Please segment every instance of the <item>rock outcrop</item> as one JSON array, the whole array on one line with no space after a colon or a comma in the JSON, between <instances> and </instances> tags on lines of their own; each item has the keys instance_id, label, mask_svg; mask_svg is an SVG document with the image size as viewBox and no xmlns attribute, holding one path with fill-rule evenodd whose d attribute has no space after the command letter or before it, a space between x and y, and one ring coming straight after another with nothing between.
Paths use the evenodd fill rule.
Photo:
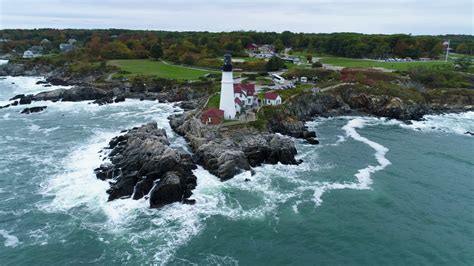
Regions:
<instances>
[{"instance_id":1,"label":"rock outcrop","mask_svg":"<svg viewBox=\"0 0 474 266\"><path fill-rule=\"evenodd\" d=\"M139 199L149 195L150 207L155 208L174 202L185 202L192 195L192 191L196 186L196 178L191 170L196 168L190 155L178 151L170 147L165 129L158 129L156 123L151 123L140 127L129 130L126 134L113 138L110 142L108 148L112 150L108 155L111 163L104 164L95 170L97 178L104 180L110 180L111 187L107 191L110 200L126 197L131 197L134 199Z\"/></svg>"},{"instance_id":2,"label":"rock outcrop","mask_svg":"<svg viewBox=\"0 0 474 266\"><path fill-rule=\"evenodd\" d=\"M38 106L36 107L26 108L21 111L22 114L28 114L33 113L40 112L46 109L48 107L46 106Z\"/></svg>"},{"instance_id":3,"label":"rock outcrop","mask_svg":"<svg viewBox=\"0 0 474 266\"><path fill-rule=\"evenodd\" d=\"M224 127L203 125L200 120L194 117L192 113L187 113L186 115L180 114L169 117L171 127L179 134L183 136L187 139L196 155L198 163L222 180L227 180L244 171L249 170L262 164L274 164L278 163L287 164L296 164L300 163L294 158L297 152L293 141L289 138L281 135L257 131L256 129L246 127L229 129Z\"/></svg>"}]
</instances>

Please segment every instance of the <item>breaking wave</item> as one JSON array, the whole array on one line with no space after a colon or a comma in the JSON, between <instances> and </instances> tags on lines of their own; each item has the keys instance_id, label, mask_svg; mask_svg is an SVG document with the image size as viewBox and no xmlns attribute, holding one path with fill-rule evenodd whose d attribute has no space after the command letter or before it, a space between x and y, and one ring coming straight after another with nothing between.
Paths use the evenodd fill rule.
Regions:
<instances>
[{"instance_id":1,"label":"breaking wave","mask_svg":"<svg viewBox=\"0 0 474 266\"><path fill-rule=\"evenodd\" d=\"M467 131L468 132L474 133L474 110L469 112L459 113L453 113L437 115L427 115L423 117L423 120L419 121L412 121L408 124L400 123L400 127L423 132L435 132L452 133L462 135L466 135Z\"/></svg>"}]
</instances>

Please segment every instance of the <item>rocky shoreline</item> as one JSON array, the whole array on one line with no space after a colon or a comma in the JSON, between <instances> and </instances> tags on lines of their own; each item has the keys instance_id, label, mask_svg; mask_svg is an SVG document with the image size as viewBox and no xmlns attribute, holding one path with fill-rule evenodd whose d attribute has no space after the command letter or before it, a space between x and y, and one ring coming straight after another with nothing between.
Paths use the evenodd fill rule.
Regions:
<instances>
[{"instance_id":1,"label":"rocky shoreline","mask_svg":"<svg viewBox=\"0 0 474 266\"><path fill-rule=\"evenodd\" d=\"M45 91L34 95L17 95L11 99L11 103L0 108L5 108L19 104L29 104L35 101L68 101L72 102L83 101L94 101L91 103L101 105L122 102L128 99L132 99L147 100L165 102L178 102L183 109L188 110L195 109L198 103L197 99L203 100L210 94L207 90L208 84L181 84L165 80L155 80L147 84L127 81L126 82L118 81L99 82L100 78L105 74L96 72L72 75L68 74L64 67L55 67L51 65L31 65L11 63L0 65L0 76L40 76L45 77L45 80L36 83L45 86ZM46 90L52 86L71 86L67 89Z\"/></svg>"},{"instance_id":2,"label":"rocky shoreline","mask_svg":"<svg viewBox=\"0 0 474 266\"><path fill-rule=\"evenodd\" d=\"M169 117L171 128L186 139L194 154L193 156L171 148L165 130L157 128L156 122L131 129L111 140L107 149L109 162L95 169L96 178L109 181L111 187L107 191L110 200L125 198L139 199L149 197L150 207L155 208L174 202L195 203L190 198L198 180L193 172L197 165L201 165L224 182L245 171L253 172L253 168L265 164L298 164L302 162L296 159L297 151L293 138L305 139L309 144L318 144L317 135L305 126L305 122L319 116L356 115L360 114L378 116L402 120L418 120L427 114L446 112L460 112L474 110L474 99L459 97L452 103L433 102L420 104L412 101L405 101L398 97L357 92L349 85L342 90L335 90L327 93L311 92L303 92L287 100L284 105L261 109L259 113L264 118L264 126L260 128L246 125L222 126L213 126L201 124L199 111L209 95L209 91L189 85L149 84L145 86L127 83L112 83L99 86L82 81L78 82L71 79L62 79L61 71L48 68L37 68L29 69L13 65L8 67L0 67L0 76L16 74L47 75L45 86L54 85L73 85L68 89L58 89L39 93L35 95L18 95L10 99L12 103L1 108L18 105L27 105L37 101L90 101L100 105L121 102L127 99L156 100L163 102L178 102L185 112L181 114L176 114ZM24 113L38 112L48 108L45 106L25 108Z\"/></svg>"}]
</instances>

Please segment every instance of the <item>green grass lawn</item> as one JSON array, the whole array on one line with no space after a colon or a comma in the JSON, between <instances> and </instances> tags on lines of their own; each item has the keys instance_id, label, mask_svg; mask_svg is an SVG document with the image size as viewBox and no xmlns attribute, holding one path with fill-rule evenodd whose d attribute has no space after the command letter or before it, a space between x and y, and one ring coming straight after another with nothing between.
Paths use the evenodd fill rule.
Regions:
<instances>
[{"instance_id":1,"label":"green grass lawn","mask_svg":"<svg viewBox=\"0 0 474 266\"><path fill-rule=\"evenodd\" d=\"M261 60L263 59L252 57L234 57L231 59L243 60L241 61L252 62Z\"/></svg>"},{"instance_id":2,"label":"green grass lawn","mask_svg":"<svg viewBox=\"0 0 474 266\"><path fill-rule=\"evenodd\" d=\"M449 62L447 63L443 61L436 60L425 62L413 61L415 62L381 62L369 60L334 57L323 57L320 61L324 64L328 64L336 66L345 67L351 67L374 68L383 68L393 70L399 70L403 71L413 67L423 66L428 67L439 66L447 64L453 64Z\"/></svg>"},{"instance_id":3,"label":"green grass lawn","mask_svg":"<svg viewBox=\"0 0 474 266\"><path fill-rule=\"evenodd\" d=\"M184 66L174 65L170 64L166 64L160 61L154 61L146 59L134 59L132 60L114 60L108 61L108 65L115 66L129 73L122 75L127 77L139 75L154 76L162 78L170 79L185 80L196 80L200 77L206 74L215 71L197 69Z\"/></svg>"},{"instance_id":4,"label":"green grass lawn","mask_svg":"<svg viewBox=\"0 0 474 266\"><path fill-rule=\"evenodd\" d=\"M220 94L216 93L218 94L214 94L209 100L205 109L214 108L219 108L220 102Z\"/></svg>"}]
</instances>

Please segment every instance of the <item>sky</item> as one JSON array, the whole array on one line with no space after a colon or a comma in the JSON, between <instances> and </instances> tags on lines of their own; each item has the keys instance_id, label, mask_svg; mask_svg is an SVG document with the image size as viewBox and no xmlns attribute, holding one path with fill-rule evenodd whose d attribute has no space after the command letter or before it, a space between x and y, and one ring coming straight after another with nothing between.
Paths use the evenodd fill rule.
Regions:
<instances>
[{"instance_id":1,"label":"sky","mask_svg":"<svg viewBox=\"0 0 474 266\"><path fill-rule=\"evenodd\" d=\"M226 31L245 30L281 32L287 30L295 32L323 33L338 32L381 33L404 33L417 35L428 34L467 34L474 35L474 13L473 0L271 0L173 0L167 1L157 0L0 0L0 29L23 28L77 28L86 29L111 28L186 31Z\"/></svg>"}]
</instances>

